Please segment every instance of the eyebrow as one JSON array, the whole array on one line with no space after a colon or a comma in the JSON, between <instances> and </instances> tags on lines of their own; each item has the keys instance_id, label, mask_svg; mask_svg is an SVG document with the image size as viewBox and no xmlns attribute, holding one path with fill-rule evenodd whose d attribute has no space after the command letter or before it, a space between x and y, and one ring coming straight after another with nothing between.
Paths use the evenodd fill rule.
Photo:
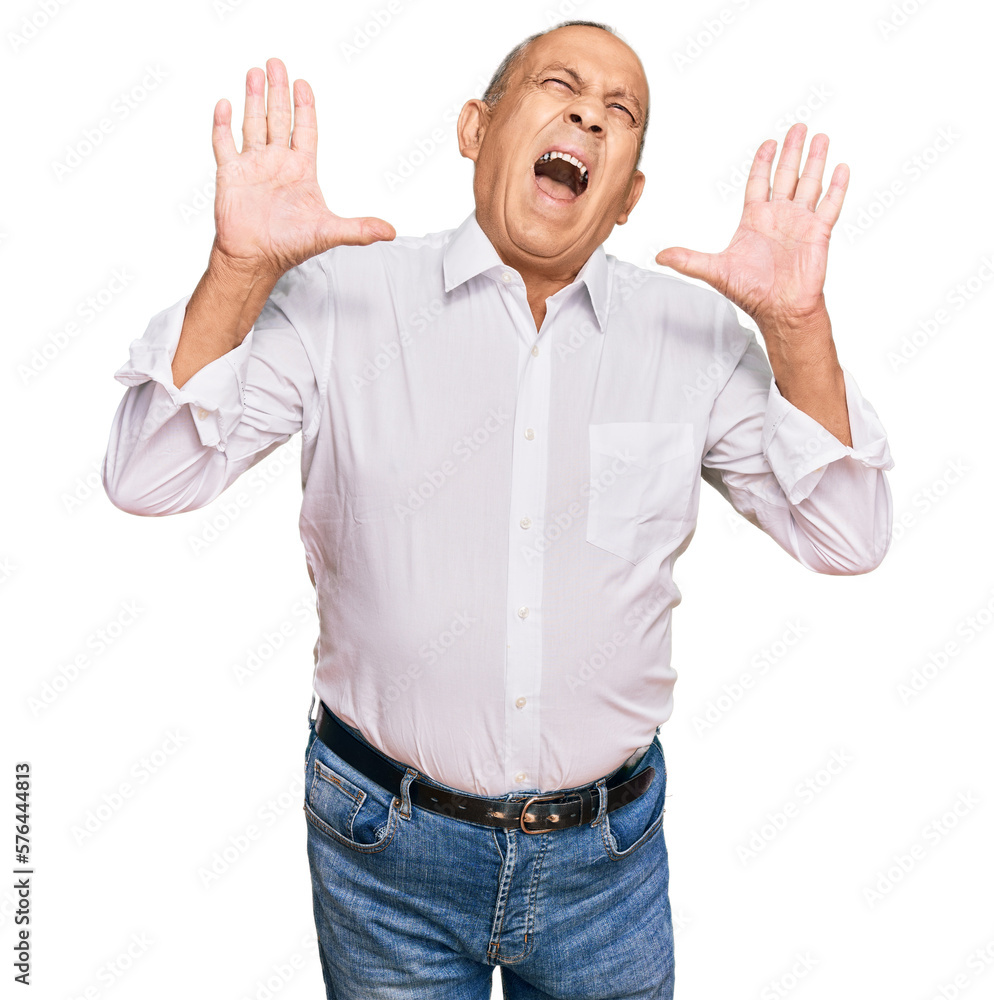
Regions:
<instances>
[{"instance_id":1,"label":"eyebrow","mask_svg":"<svg viewBox=\"0 0 994 1000\"><path fill-rule=\"evenodd\" d=\"M555 62L546 66L543 71L561 71L572 77L577 86L582 87L584 84L584 80L576 70L560 62ZM632 91L624 88L616 88L604 95L607 97L623 97L635 106L641 118L644 114L642 107L640 103Z\"/></svg>"}]
</instances>

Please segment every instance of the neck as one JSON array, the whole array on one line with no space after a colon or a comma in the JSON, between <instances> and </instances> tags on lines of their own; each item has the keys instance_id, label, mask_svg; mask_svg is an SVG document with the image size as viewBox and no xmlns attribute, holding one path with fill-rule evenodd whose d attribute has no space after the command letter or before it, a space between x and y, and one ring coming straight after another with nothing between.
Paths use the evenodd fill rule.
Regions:
<instances>
[{"instance_id":1,"label":"neck","mask_svg":"<svg viewBox=\"0 0 994 1000\"><path fill-rule=\"evenodd\" d=\"M573 282L585 262L590 257L589 251L582 261L573 248L567 253L551 258L540 257L523 251L504 240L480 219L478 214L477 220L504 264L515 269L524 281L528 303L536 324L536 329L540 328L546 312L546 299Z\"/></svg>"},{"instance_id":2,"label":"neck","mask_svg":"<svg viewBox=\"0 0 994 1000\"><path fill-rule=\"evenodd\" d=\"M559 289L572 283L581 268L590 255L589 251L581 260L579 255L573 252L552 258L545 258L522 252L504 245L491 234L486 233L502 262L518 271L529 288L533 286L551 289L548 294L552 294Z\"/></svg>"},{"instance_id":3,"label":"neck","mask_svg":"<svg viewBox=\"0 0 994 1000\"><path fill-rule=\"evenodd\" d=\"M536 325L536 330L540 329L546 313L546 300L560 290L573 282L581 267L572 268L566 271L550 272L545 268L529 268L526 262L507 257L498 250L498 254L503 263L514 268L520 273L525 284L527 300Z\"/></svg>"}]
</instances>

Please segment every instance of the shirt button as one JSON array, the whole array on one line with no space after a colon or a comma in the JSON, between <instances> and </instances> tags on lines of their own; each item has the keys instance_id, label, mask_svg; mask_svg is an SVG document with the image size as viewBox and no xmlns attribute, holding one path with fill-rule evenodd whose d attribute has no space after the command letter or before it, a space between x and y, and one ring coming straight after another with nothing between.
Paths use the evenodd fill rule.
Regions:
<instances>
[{"instance_id":1,"label":"shirt button","mask_svg":"<svg viewBox=\"0 0 994 1000\"><path fill-rule=\"evenodd\" d=\"M534 345L531 350L531 354L534 356L538 356L539 352L539 348L538 345Z\"/></svg>"},{"instance_id":2,"label":"shirt button","mask_svg":"<svg viewBox=\"0 0 994 1000\"><path fill-rule=\"evenodd\" d=\"M522 619L528 618L529 612L529 607L524 606L519 608L517 612L518 616Z\"/></svg>"},{"instance_id":3,"label":"shirt button","mask_svg":"<svg viewBox=\"0 0 994 1000\"><path fill-rule=\"evenodd\" d=\"M531 527L532 523L531 519L527 517L522 517L519 523L522 529L527 529Z\"/></svg>"},{"instance_id":4,"label":"shirt button","mask_svg":"<svg viewBox=\"0 0 994 1000\"><path fill-rule=\"evenodd\" d=\"M506 283L510 283L513 279L513 275L509 272L506 271L501 274L502 280Z\"/></svg>"},{"instance_id":5,"label":"shirt button","mask_svg":"<svg viewBox=\"0 0 994 1000\"><path fill-rule=\"evenodd\" d=\"M531 428L525 428L524 435L525 439L529 440L533 440L535 436L535 431Z\"/></svg>"},{"instance_id":6,"label":"shirt button","mask_svg":"<svg viewBox=\"0 0 994 1000\"><path fill-rule=\"evenodd\" d=\"M518 784L524 782L527 778L527 774L524 772L518 772L515 776L515 780Z\"/></svg>"},{"instance_id":7,"label":"shirt button","mask_svg":"<svg viewBox=\"0 0 994 1000\"><path fill-rule=\"evenodd\" d=\"M515 703L516 707L520 709L526 706L526 698L522 697L517 698Z\"/></svg>"},{"instance_id":8,"label":"shirt button","mask_svg":"<svg viewBox=\"0 0 994 1000\"><path fill-rule=\"evenodd\" d=\"M202 420L208 416L209 411L203 408L199 408L197 412L198 418Z\"/></svg>"}]
</instances>

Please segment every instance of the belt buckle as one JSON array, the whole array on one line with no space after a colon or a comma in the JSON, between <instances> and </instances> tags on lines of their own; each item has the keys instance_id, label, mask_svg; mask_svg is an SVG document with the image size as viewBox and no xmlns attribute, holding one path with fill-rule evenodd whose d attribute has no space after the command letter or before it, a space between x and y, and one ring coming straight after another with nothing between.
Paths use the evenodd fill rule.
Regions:
<instances>
[{"instance_id":1,"label":"belt buckle","mask_svg":"<svg viewBox=\"0 0 994 1000\"><path fill-rule=\"evenodd\" d=\"M569 797L560 792L553 792L555 793L533 795L524 802L519 819L519 826L524 833L531 835L539 834L552 831L529 830L525 825L525 817L528 809L533 802L540 801L546 801L560 798L565 799Z\"/></svg>"}]
</instances>

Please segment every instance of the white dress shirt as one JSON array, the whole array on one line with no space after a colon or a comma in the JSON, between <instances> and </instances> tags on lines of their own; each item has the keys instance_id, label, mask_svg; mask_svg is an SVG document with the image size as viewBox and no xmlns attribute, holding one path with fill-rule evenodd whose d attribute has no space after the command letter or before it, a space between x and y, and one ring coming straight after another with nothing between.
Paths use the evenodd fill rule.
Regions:
<instances>
[{"instance_id":1,"label":"white dress shirt","mask_svg":"<svg viewBox=\"0 0 994 1000\"><path fill-rule=\"evenodd\" d=\"M594 251L571 284L548 298L545 320L537 332L520 275L502 262L472 214L455 230L327 251L285 274L241 345L204 367L177 389L170 370L189 296L155 316L114 378L129 387L116 413L101 474L112 503L134 514L163 515L202 507L296 432L302 432L300 533L320 615L313 688L329 707L382 751L445 784L480 795L569 787L597 780L650 740L672 712L671 610L681 599L671 571L695 531L702 478L802 564L817 573L860 574L877 566L889 546L893 504L884 471L892 467L885 431L848 372L844 372L853 447L845 445L781 396L755 334L740 325L728 300L713 290Z\"/></svg>"}]
</instances>

